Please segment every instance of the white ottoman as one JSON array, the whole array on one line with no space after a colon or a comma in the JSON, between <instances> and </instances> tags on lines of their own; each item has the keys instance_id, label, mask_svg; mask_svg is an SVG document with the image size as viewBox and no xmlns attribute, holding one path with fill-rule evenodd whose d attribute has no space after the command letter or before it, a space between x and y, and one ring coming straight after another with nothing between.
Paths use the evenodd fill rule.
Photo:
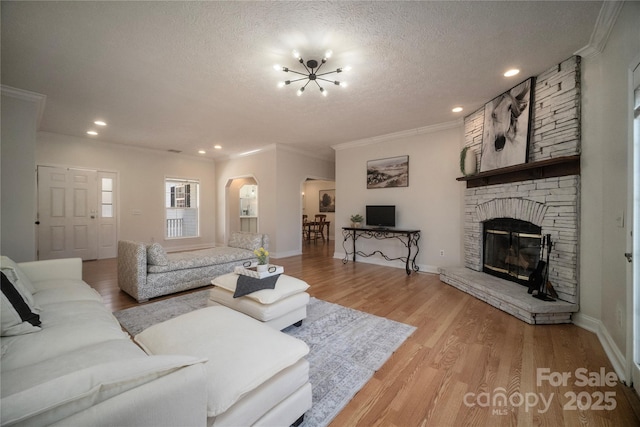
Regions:
<instances>
[{"instance_id":1,"label":"white ottoman","mask_svg":"<svg viewBox=\"0 0 640 427\"><path fill-rule=\"evenodd\" d=\"M291 325L300 326L307 315L307 305L309 301L309 294L305 292L309 287L307 283L299 279L283 274L279 276L274 289L263 289L237 298L233 298L238 278L238 274L230 273L215 278L211 282L215 287L210 290L209 300L245 314L276 329L281 330Z\"/></svg>"},{"instance_id":2,"label":"white ottoman","mask_svg":"<svg viewBox=\"0 0 640 427\"><path fill-rule=\"evenodd\" d=\"M236 311L219 305L200 309L152 326L135 336L135 340L148 354L161 355L181 354L209 359L205 364L207 379L207 425L216 427L231 426L270 426L277 425L288 426L300 421L303 415L311 406L311 386L308 380L309 364L304 358L310 349L304 342L259 323Z\"/></svg>"}]
</instances>

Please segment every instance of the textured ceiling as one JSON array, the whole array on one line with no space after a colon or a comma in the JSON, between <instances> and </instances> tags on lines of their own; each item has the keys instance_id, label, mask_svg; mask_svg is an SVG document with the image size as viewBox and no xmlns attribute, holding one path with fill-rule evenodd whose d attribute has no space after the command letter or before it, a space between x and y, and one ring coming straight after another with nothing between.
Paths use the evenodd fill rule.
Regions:
<instances>
[{"instance_id":1,"label":"textured ceiling","mask_svg":"<svg viewBox=\"0 0 640 427\"><path fill-rule=\"evenodd\" d=\"M10 2L1 2L1 84L48 96L40 130L82 137L98 117L109 123L96 138L103 141L195 154L201 148L211 157L229 156L277 143L333 158L332 145L456 120L482 106L487 101L530 76L535 75L564 60L589 43L602 2L466 2ZM297 84L278 89L275 84L288 76L272 68L276 63L296 69L297 62L290 53L296 48L305 59L319 59L327 48L335 52L325 67L352 66L352 71L339 76L350 84L346 89L325 85L330 94L326 98L310 85L301 97L296 96ZM501 74L511 66L522 69L521 75L507 80ZM466 108L460 115L450 112L457 104ZM213 145L221 144L224 149L213 152Z\"/></svg>"}]
</instances>

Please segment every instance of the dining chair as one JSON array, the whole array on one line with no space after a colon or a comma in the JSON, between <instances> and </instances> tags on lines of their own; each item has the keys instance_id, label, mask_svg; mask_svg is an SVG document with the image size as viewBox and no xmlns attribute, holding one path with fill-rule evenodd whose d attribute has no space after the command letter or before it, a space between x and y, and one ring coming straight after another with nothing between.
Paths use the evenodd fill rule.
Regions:
<instances>
[{"instance_id":1,"label":"dining chair","mask_svg":"<svg viewBox=\"0 0 640 427\"><path fill-rule=\"evenodd\" d=\"M303 240L307 240L309 237L309 232L307 222L308 224L308 215L304 214L302 216L302 236Z\"/></svg>"},{"instance_id":2,"label":"dining chair","mask_svg":"<svg viewBox=\"0 0 640 427\"><path fill-rule=\"evenodd\" d=\"M314 223L311 228L311 234L310 238L317 242L317 238L322 238L323 242L325 241L324 232L325 227L326 223L326 214L316 214L314 218Z\"/></svg>"}]
</instances>

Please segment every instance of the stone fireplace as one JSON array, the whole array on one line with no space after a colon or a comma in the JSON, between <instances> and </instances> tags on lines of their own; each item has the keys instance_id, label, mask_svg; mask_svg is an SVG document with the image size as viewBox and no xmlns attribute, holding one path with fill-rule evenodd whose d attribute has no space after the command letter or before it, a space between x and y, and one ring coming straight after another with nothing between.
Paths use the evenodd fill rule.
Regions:
<instances>
[{"instance_id":1,"label":"stone fireplace","mask_svg":"<svg viewBox=\"0 0 640 427\"><path fill-rule=\"evenodd\" d=\"M467 189L465 199L465 242L464 246L465 266L475 271L483 271L484 250L483 239L485 230L484 225L497 219L509 219L531 224L531 230L539 230L539 235L550 235L553 247L550 253L549 268L549 278L561 300L576 303L578 299L578 243L579 175L573 175L483 187Z\"/></svg>"},{"instance_id":2,"label":"stone fireplace","mask_svg":"<svg viewBox=\"0 0 640 427\"><path fill-rule=\"evenodd\" d=\"M527 163L460 178L466 185L464 207L464 266L440 270L442 280L529 323L569 323L573 312L578 310L578 283L580 168L580 57L572 57L537 77L534 89L535 106L531 125L533 129ZM524 286L541 256L540 245L544 235L550 237L553 245L549 255L549 279L559 297L557 301L548 302L533 298ZM479 160L483 132L484 108L465 118L465 146L473 149Z\"/></svg>"},{"instance_id":3,"label":"stone fireplace","mask_svg":"<svg viewBox=\"0 0 640 427\"><path fill-rule=\"evenodd\" d=\"M571 313L578 311L578 240L580 175L570 175L471 188L465 191L464 255L465 267L445 268L441 269L441 280L525 321L534 324L571 323ZM513 282L524 283L540 256L540 240L542 235L550 235L553 245L549 258L549 280L559 296L558 301L547 302L536 299L526 292L528 288ZM506 250L494 255L492 275L486 272L487 257L485 251L496 242ZM505 223L528 224L523 231L508 231L506 236L498 233ZM486 240L486 234L493 234L488 244ZM518 246L517 252L513 247L515 242ZM513 265L505 267L509 260ZM520 242L523 234L524 241Z\"/></svg>"}]
</instances>

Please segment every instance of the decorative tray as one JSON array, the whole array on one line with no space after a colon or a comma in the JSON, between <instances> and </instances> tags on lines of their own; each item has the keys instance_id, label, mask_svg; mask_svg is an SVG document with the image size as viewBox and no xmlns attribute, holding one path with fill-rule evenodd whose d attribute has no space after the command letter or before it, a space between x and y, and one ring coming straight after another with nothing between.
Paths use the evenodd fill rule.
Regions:
<instances>
[{"instance_id":1,"label":"decorative tray","mask_svg":"<svg viewBox=\"0 0 640 427\"><path fill-rule=\"evenodd\" d=\"M267 271L259 272L257 270L257 265L245 266L236 266L234 270L236 274L248 276L260 279L283 273L284 271L284 267L271 264L268 264Z\"/></svg>"}]
</instances>

